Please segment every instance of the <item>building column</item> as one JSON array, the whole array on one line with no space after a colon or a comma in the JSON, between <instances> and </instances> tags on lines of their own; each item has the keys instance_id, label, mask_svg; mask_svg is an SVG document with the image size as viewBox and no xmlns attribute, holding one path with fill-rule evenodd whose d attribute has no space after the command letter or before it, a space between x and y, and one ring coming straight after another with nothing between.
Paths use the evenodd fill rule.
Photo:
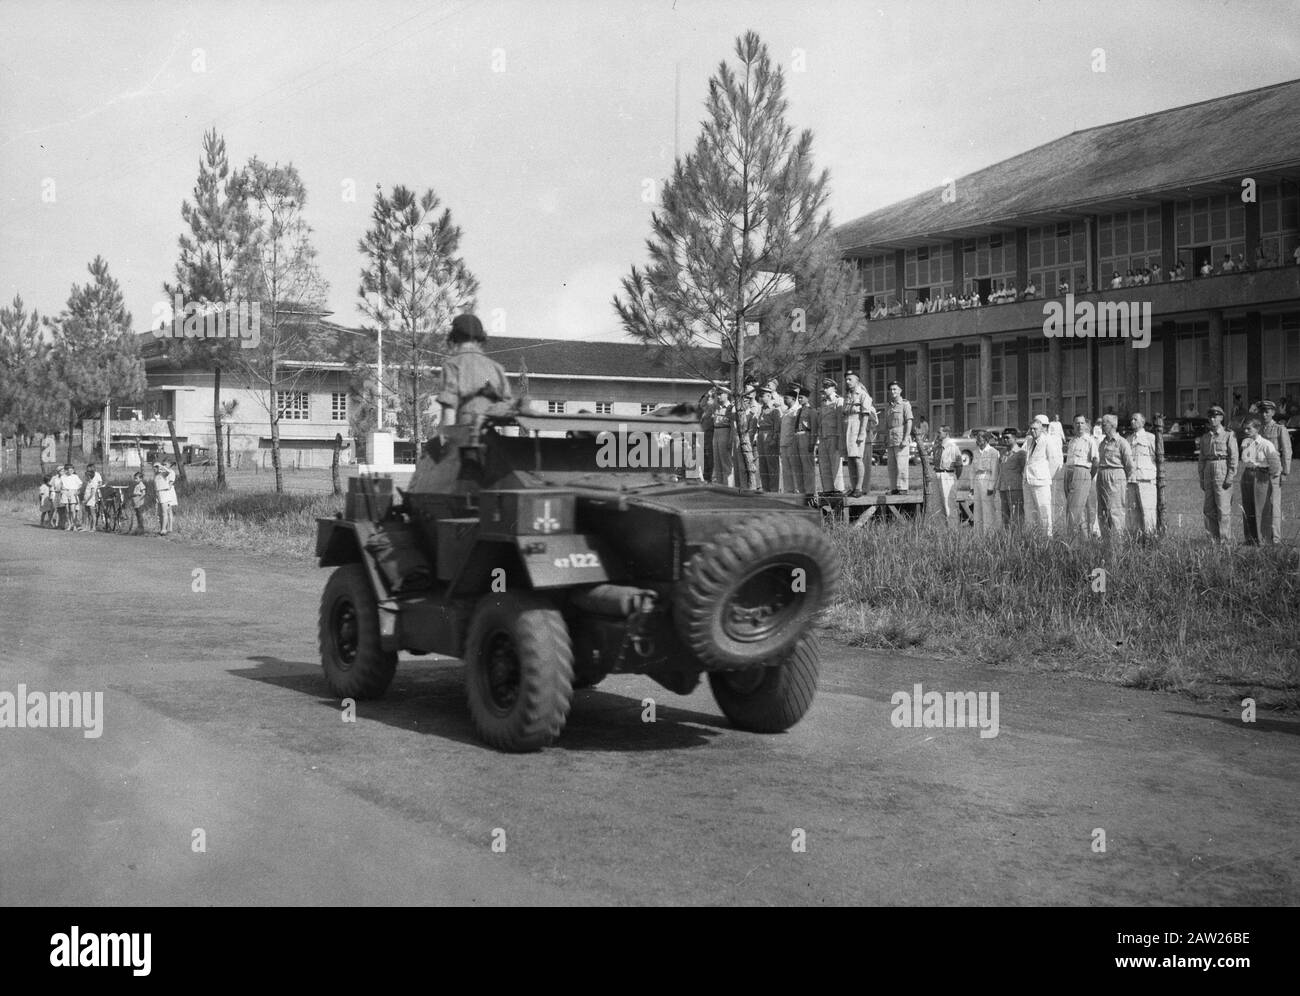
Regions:
<instances>
[{"instance_id":1,"label":"building column","mask_svg":"<svg viewBox=\"0 0 1300 996\"><path fill-rule=\"evenodd\" d=\"M1062 354L1061 341L1059 337L1048 338L1047 383L1048 409L1046 413L1049 417L1061 411L1063 403L1062 398Z\"/></svg>"},{"instance_id":2,"label":"building column","mask_svg":"<svg viewBox=\"0 0 1300 996\"><path fill-rule=\"evenodd\" d=\"M1216 309L1208 310L1209 328L1208 346L1209 360L1208 375L1211 404L1219 404L1227 411L1231 411L1231 398L1226 399L1228 404L1224 404L1225 399L1224 330L1223 311Z\"/></svg>"},{"instance_id":3,"label":"building column","mask_svg":"<svg viewBox=\"0 0 1300 996\"><path fill-rule=\"evenodd\" d=\"M992 396L992 350L993 346L992 335L985 334L980 336L979 345L979 420L981 425L989 425L992 420L993 401ZM970 426L964 426L968 431Z\"/></svg>"},{"instance_id":4,"label":"building column","mask_svg":"<svg viewBox=\"0 0 1300 996\"><path fill-rule=\"evenodd\" d=\"M896 294L905 309L907 304L905 250L900 249L895 251L894 265L895 269L895 280ZM905 310L904 315L911 313ZM900 383L902 382L900 373Z\"/></svg>"},{"instance_id":5,"label":"building column","mask_svg":"<svg viewBox=\"0 0 1300 996\"><path fill-rule=\"evenodd\" d=\"M1139 411L1141 383L1138 350L1131 347L1131 341L1123 345L1126 405L1127 411L1118 413L1125 417L1121 425L1127 425L1127 417L1133 413Z\"/></svg>"},{"instance_id":6,"label":"building column","mask_svg":"<svg viewBox=\"0 0 1300 996\"><path fill-rule=\"evenodd\" d=\"M916 346L917 356L917 383L916 398L910 399L919 410L928 414L931 402L930 395L930 344L926 342L918 342Z\"/></svg>"},{"instance_id":7,"label":"building column","mask_svg":"<svg viewBox=\"0 0 1300 996\"><path fill-rule=\"evenodd\" d=\"M967 346L963 343L958 343L953 345L954 367L953 413L950 420L950 426L954 435L959 431L964 431L966 396L965 373L965 362ZM934 427L937 428L937 420Z\"/></svg>"},{"instance_id":8,"label":"building column","mask_svg":"<svg viewBox=\"0 0 1300 996\"><path fill-rule=\"evenodd\" d=\"M1016 387L1018 419L1009 420L1019 426L1027 426L1030 419L1034 413L1030 411L1029 364L1030 353L1028 337L1022 336L1015 341L1017 360L1017 383Z\"/></svg>"},{"instance_id":9,"label":"building column","mask_svg":"<svg viewBox=\"0 0 1300 996\"><path fill-rule=\"evenodd\" d=\"M1087 399L1088 408L1093 420L1101 416L1099 364L1099 353L1098 342L1096 338L1087 338L1086 343L1086 358L1089 379Z\"/></svg>"},{"instance_id":10,"label":"building column","mask_svg":"<svg viewBox=\"0 0 1300 996\"><path fill-rule=\"evenodd\" d=\"M1243 204L1245 233L1245 247L1243 256L1248 266L1253 268L1255 264L1255 252L1261 241L1261 211L1258 199ZM1258 189L1255 196L1258 198Z\"/></svg>"},{"instance_id":11,"label":"building column","mask_svg":"<svg viewBox=\"0 0 1300 996\"><path fill-rule=\"evenodd\" d=\"M1016 253L1016 286L1018 291L1022 291L1028 285L1028 229L1023 227L1017 227L1015 231ZM1044 292L1043 297L1049 296Z\"/></svg>"},{"instance_id":12,"label":"building column","mask_svg":"<svg viewBox=\"0 0 1300 996\"><path fill-rule=\"evenodd\" d=\"M868 385L870 368L869 361L869 348L863 347L854 351L857 361L857 366L856 371L863 385Z\"/></svg>"},{"instance_id":13,"label":"building column","mask_svg":"<svg viewBox=\"0 0 1300 996\"><path fill-rule=\"evenodd\" d=\"M964 290L964 256L961 239L954 239L951 244L953 253L953 276L951 292L955 294L961 294Z\"/></svg>"},{"instance_id":14,"label":"building column","mask_svg":"<svg viewBox=\"0 0 1300 996\"><path fill-rule=\"evenodd\" d=\"M893 379L896 380L905 390L906 380L906 350L900 347L895 352L895 371Z\"/></svg>"},{"instance_id":15,"label":"building column","mask_svg":"<svg viewBox=\"0 0 1300 996\"><path fill-rule=\"evenodd\" d=\"M1085 234L1085 288L1078 288L1082 290L1091 287L1095 292L1099 287L1099 256L1097 232L1098 215L1089 215L1084 218Z\"/></svg>"},{"instance_id":16,"label":"building column","mask_svg":"<svg viewBox=\"0 0 1300 996\"><path fill-rule=\"evenodd\" d=\"M1262 322L1260 312L1247 312L1245 316L1247 367L1247 405L1263 398Z\"/></svg>"},{"instance_id":17,"label":"building column","mask_svg":"<svg viewBox=\"0 0 1300 996\"><path fill-rule=\"evenodd\" d=\"M1162 342L1163 374L1163 382L1162 387L1164 412L1171 421L1177 419L1180 413L1180 408L1178 399L1177 368L1178 343L1175 322L1166 320L1161 325L1159 334Z\"/></svg>"}]
</instances>

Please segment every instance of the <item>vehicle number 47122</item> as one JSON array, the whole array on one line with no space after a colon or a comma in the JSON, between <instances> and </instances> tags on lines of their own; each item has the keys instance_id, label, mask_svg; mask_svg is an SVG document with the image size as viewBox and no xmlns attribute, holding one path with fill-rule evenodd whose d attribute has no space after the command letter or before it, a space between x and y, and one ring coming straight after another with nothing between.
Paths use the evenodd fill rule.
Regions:
<instances>
[{"instance_id":1,"label":"vehicle number 47122","mask_svg":"<svg viewBox=\"0 0 1300 996\"><path fill-rule=\"evenodd\" d=\"M575 552L566 557L556 558L554 562L555 566L561 568L569 568L600 567L599 556L594 553L583 553Z\"/></svg>"}]
</instances>

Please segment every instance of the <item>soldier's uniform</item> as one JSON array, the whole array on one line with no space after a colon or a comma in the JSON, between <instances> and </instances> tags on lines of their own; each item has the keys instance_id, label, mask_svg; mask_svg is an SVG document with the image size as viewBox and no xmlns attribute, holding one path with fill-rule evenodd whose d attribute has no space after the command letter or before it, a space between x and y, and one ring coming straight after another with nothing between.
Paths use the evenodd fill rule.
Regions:
<instances>
[{"instance_id":1,"label":"soldier's uniform","mask_svg":"<svg viewBox=\"0 0 1300 996\"><path fill-rule=\"evenodd\" d=\"M897 402L889 401L885 410L884 422L886 437L887 462L891 489L904 494L909 490L910 435L909 426L913 419L911 404L905 399L900 398Z\"/></svg>"},{"instance_id":2,"label":"soldier's uniform","mask_svg":"<svg viewBox=\"0 0 1300 996\"><path fill-rule=\"evenodd\" d=\"M842 491L842 446L844 439L843 399L837 397L829 401L824 400L817 410L816 422L817 456L820 465L821 491Z\"/></svg>"},{"instance_id":3,"label":"soldier's uniform","mask_svg":"<svg viewBox=\"0 0 1300 996\"><path fill-rule=\"evenodd\" d=\"M974 503L974 525L977 532L989 532L997 530L999 523L997 486L1000 463L1000 453L991 445L986 445L983 449L977 447L970 465Z\"/></svg>"},{"instance_id":4,"label":"soldier's uniform","mask_svg":"<svg viewBox=\"0 0 1300 996\"><path fill-rule=\"evenodd\" d=\"M1273 499L1279 488L1282 463L1277 448L1260 434L1253 438L1247 437L1240 445L1240 462L1242 467L1241 492L1245 543L1249 545L1276 545Z\"/></svg>"},{"instance_id":5,"label":"soldier's uniform","mask_svg":"<svg viewBox=\"0 0 1300 996\"><path fill-rule=\"evenodd\" d=\"M869 492L871 471L871 446L878 420L871 396L865 387L860 381L855 387L845 392L843 412L845 428L844 454L854 468L853 488Z\"/></svg>"},{"instance_id":6,"label":"soldier's uniform","mask_svg":"<svg viewBox=\"0 0 1300 996\"><path fill-rule=\"evenodd\" d=\"M499 363L484 355L479 342L469 341L457 344L444 360L441 387L437 399L440 405L456 410L455 424L473 426L497 404L511 401L511 392L505 370Z\"/></svg>"},{"instance_id":7,"label":"soldier's uniform","mask_svg":"<svg viewBox=\"0 0 1300 996\"><path fill-rule=\"evenodd\" d=\"M1125 527L1126 513L1126 490L1134 469L1132 451L1128 441L1117 434L1112 438L1104 436L1098 447L1098 465L1097 488L1098 515L1103 534L1122 534Z\"/></svg>"},{"instance_id":8,"label":"soldier's uniform","mask_svg":"<svg viewBox=\"0 0 1300 996\"><path fill-rule=\"evenodd\" d=\"M738 409L736 424L740 462L736 469L737 476L736 487L743 490L758 490L760 487L756 454L756 439L760 410L751 392L744 396Z\"/></svg>"},{"instance_id":9,"label":"soldier's uniform","mask_svg":"<svg viewBox=\"0 0 1300 996\"><path fill-rule=\"evenodd\" d=\"M798 484L798 467L799 459L796 451L795 436L798 419L798 403L794 403L780 411L778 440L779 452L779 477L780 491L784 493L799 493L802 487Z\"/></svg>"},{"instance_id":10,"label":"soldier's uniform","mask_svg":"<svg viewBox=\"0 0 1300 996\"><path fill-rule=\"evenodd\" d=\"M713 414L713 461L714 483L726 486L732 485L733 465L733 435L736 416L735 408L730 399L730 393L721 396L715 406Z\"/></svg>"},{"instance_id":11,"label":"soldier's uniform","mask_svg":"<svg viewBox=\"0 0 1300 996\"><path fill-rule=\"evenodd\" d=\"M1023 448L1012 448L1000 458L997 480L997 488L1000 498L1003 525L1009 528L1023 521L1024 514L1023 491L1023 475L1026 455Z\"/></svg>"},{"instance_id":12,"label":"soldier's uniform","mask_svg":"<svg viewBox=\"0 0 1300 996\"><path fill-rule=\"evenodd\" d=\"M1203 513L1206 530L1215 542L1228 542L1231 537L1231 486L1238 460L1238 448L1235 436L1220 424L1218 431L1209 430L1200 437L1199 469L1201 486L1204 493ZM1223 415L1223 408L1212 405L1208 413Z\"/></svg>"},{"instance_id":13,"label":"soldier's uniform","mask_svg":"<svg viewBox=\"0 0 1300 996\"><path fill-rule=\"evenodd\" d=\"M1133 468L1132 479L1128 486L1128 528L1132 531L1153 536L1157 528L1156 497L1155 436L1143 428L1132 433L1129 439L1132 454Z\"/></svg>"},{"instance_id":14,"label":"soldier's uniform","mask_svg":"<svg viewBox=\"0 0 1300 996\"><path fill-rule=\"evenodd\" d=\"M795 425L794 442L797 457L796 482L795 491L804 494L812 494L816 486L815 477L814 447L816 440L816 411L808 401L806 395L801 395L796 404L797 413Z\"/></svg>"},{"instance_id":15,"label":"soldier's uniform","mask_svg":"<svg viewBox=\"0 0 1300 996\"><path fill-rule=\"evenodd\" d=\"M760 478L762 490L768 493L774 493L780 490L780 442L781 412L777 405L761 408L758 418L758 435L757 440Z\"/></svg>"},{"instance_id":16,"label":"soldier's uniform","mask_svg":"<svg viewBox=\"0 0 1300 996\"><path fill-rule=\"evenodd\" d=\"M1289 476L1292 457L1292 441L1286 425L1274 420L1261 426L1259 435L1269 441L1278 452L1281 471L1281 476L1270 485L1269 514L1271 539L1266 537L1265 541L1275 544L1280 543L1282 538L1282 502L1281 486L1282 478ZM1267 400L1260 403L1261 411L1275 411L1276 407L1273 402Z\"/></svg>"},{"instance_id":17,"label":"soldier's uniform","mask_svg":"<svg viewBox=\"0 0 1300 996\"><path fill-rule=\"evenodd\" d=\"M1072 532L1078 530L1086 534L1091 531L1091 525L1096 515L1096 500L1093 489L1094 475L1098 460L1098 442L1090 433L1071 436L1065 444L1063 481L1067 506L1067 527Z\"/></svg>"}]
</instances>

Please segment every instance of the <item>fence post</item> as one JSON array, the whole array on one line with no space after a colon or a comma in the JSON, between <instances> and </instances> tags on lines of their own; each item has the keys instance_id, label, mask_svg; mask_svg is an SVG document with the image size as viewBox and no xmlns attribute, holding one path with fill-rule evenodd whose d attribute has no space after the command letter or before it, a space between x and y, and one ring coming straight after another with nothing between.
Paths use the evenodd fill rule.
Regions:
<instances>
[{"instance_id":1,"label":"fence post","mask_svg":"<svg viewBox=\"0 0 1300 996\"><path fill-rule=\"evenodd\" d=\"M1156 501L1157 523L1157 535L1165 534L1167 522L1165 495L1166 482L1165 473L1165 455L1163 438L1165 426L1163 413L1158 413L1154 415L1155 441L1155 455L1157 500Z\"/></svg>"}]
</instances>

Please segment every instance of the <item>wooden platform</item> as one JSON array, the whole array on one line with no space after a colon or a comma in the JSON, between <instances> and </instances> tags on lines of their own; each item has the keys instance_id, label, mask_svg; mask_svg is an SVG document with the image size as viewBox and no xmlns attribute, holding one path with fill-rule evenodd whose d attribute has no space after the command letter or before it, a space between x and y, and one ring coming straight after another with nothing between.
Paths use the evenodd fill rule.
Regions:
<instances>
[{"instance_id":1,"label":"wooden platform","mask_svg":"<svg viewBox=\"0 0 1300 996\"><path fill-rule=\"evenodd\" d=\"M859 498L837 495L818 495L813 500L814 504L822 509L824 515L828 518L863 527L875 522L914 522L924 515L924 498L922 492L911 492L905 495L892 495L882 492L863 495ZM955 499L961 525L972 524L974 520L974 499L968 493Z\"/></svg>"}]
</instances>

